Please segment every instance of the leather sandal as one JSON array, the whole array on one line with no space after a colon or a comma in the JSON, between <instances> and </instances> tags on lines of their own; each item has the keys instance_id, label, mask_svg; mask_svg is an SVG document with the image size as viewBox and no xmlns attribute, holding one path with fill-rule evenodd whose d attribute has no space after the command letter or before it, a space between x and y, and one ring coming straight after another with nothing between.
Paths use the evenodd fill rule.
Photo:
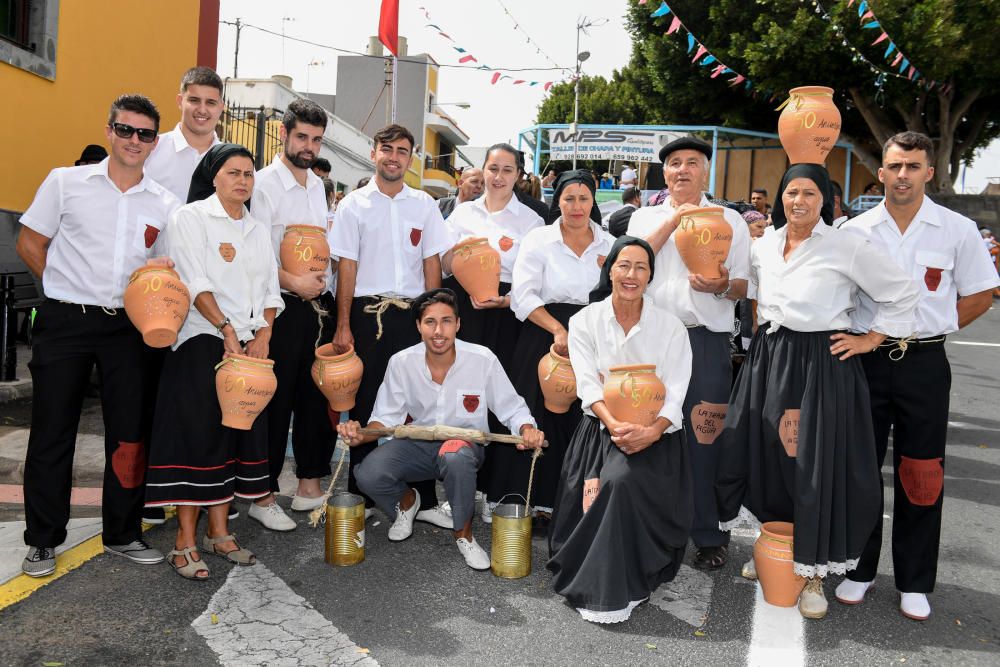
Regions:
<instances>
[{"instance_id":1,"label":"leather sandal","mask_svg":"<svg viewBox=\"0 0 1000 667\"><path fill-rule=\"evenodd\" d=\"M173 570L180 576L186 579L197 581L204 581L209 578L210 572L202 560L194 561L189 554L195 553L199 553L196 546L190 546L179 550L171 550L168 555L169 559L169 563ZM175 559L178 555L185 559L185 565L178 566ZM204 576L199 576L200 572L204 572Z\"/></svg>"},{"instance_id":2,"label":"leather sandal","mask_svg":"<svg viewBox=\"0 0 1000 667\"><path fill-rule=\"evenodd\" d=\"M704 570L714 570L722 567L727 563L728 549L728 545L722 545L711 547L703 547L697 550L694 560L693 565L697 568Z\"/></svg>"},{"instance_id":3,"label":"leather sandal","mask_svg":"<svg viewBox=\"0 0 1000 667\"><path fill-rule=\"evenodd\" d=\"M226 560L231 563L242 566L250 566L256 564L256 556L249 550L240 546L235 537L235 534L229 534L214 538L210 537L206 534L203 538L202 545L204 550ZM217 551L216 544L232 541L237 547L237 549L226 552Z\"/></svg>"}]
</instances>

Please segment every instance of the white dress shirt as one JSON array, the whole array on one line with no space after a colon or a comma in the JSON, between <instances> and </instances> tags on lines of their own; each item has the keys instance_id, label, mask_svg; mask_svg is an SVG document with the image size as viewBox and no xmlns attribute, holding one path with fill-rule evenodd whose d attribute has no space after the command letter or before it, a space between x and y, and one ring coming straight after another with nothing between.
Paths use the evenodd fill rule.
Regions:
<instances>
[{"instance_id":1,"label":"white dress shirt","mask_svg":"<svg viewBox=\"0 0 1000 667\"><path fill-rule=\"evenodd\" d=\"M552 224L533 230L524 237L513 270L511 295L511 308L518 319L524 322L533 310L550 303L560 303L586 305L589 301L589 294L599 280L601 267L615 240L594 221L589 222L593 235L593 240L580 257L563 242L561 217Z\"/></svg>"},{"instance_id":2,"label":"white dress shirt","mask_svg":"<svg viewBox=\"0 0 1000 667\"><path fill-rule=\"evenodd\" d=\"M677 251L675 235L672 234L656 255L654 277L647 290L647 295L659 306L674 314L687 326L703 326L714 332L732 332L734 320L734 301L717 298L714 294L695 291L689 283L690 272ZM747 224L737 212L722 206L724 219L733 229L732 241L728 256L724 264L729 272L729 280L745 280L749 278L750 237ZM632 215L628 228L628 235L645 239L674 215L675 209L668 198L658 206L641 208ZM699 207L715 206L703 195Z\"/></svg>"},{"instance_id":3,"label":"white dress shirt","mask_svg":"<svg viewBox=\"0 0 1000 667\"><path fill-rule=\"evenodd\" d=\"M492 213L486 209L486 196L457 205L447 220L446 225L452 237L451 246L469 238L480 237L487 238L489 245L499 253L501 262L500 282L511 283L514 264L524 237L532 230L544 226L544 222L533 210L522 204L512 195L509 202L502 210Z\"/></svg>"},{"instance_id":4,"label":"white dress shirt","mask_svg":"<svg viewBox=\"0 0 1000 667\"><path fill-rule=\"evenodd\" d=\"M642 364L656 365L655 373L666 388L665 402L658 415L672 422L666 432L673 432L682 428L683 404L691 374L692 353L686 329L677 317L644 298L639 322L626 334L616 319L610 296L602 301L589 305L570 319L568 342L570 357L576 379L577 393L585 413L595 417L591 407L595 402L604 400L604 379L610 378L610 368L616 366Z\"/></svg>"},{"instance_id":5,"label":"white dress shirt","mask_svg":"<svg viewBox=\"0 0 1000 667\"><path fill-rule=\"evenodd\" d=\"M413 298L425 291L423 260L450 250L451 239L435 200L423 191L415 190L404 184L402 190L393 198L378 190L377 179L373 178L365 187L350 192L338 205L329 237L332 255L359 262L354 297L382 295Z\"/></svg>"},{"instance_id":6,"label":"white dress shirt","mask_svg":"<svg viewBox=\"0 0 1000 667\"><path fill-rule=\"evenodd\" d=\"M170 216L181 203L171 193L147 176L123 194L108 176L109 157L97 164L53 169L38 190L32 203L20 219L23 225L50 239L42 279L45 297L80 304L115 308L124 307L123 295L132 272L144 265L147 259L163 253L154 245Z\"/></svg>"},{"instance_id":7,"label":"white dress shirt","mask_svg":"<svg viewBox=\"0 0 1000 667\"><path fill-rule=\"evenodd\" d=\"M489 432L487 415L489 411L515 435L524 424L536 425L524 400L515 390L495 355L488 348L456 339L455 343L456 355L454 364L448 371L441 385L433 381L426 362L426 345L422 342L394 354L389 360L384 380L380 386L369 422L378 422L386 426L403 425L408 414L414 425L443 425Z\"/></svg>"},{"instance_id":8,"label":"white dress shirt","mask_svg":"<svg viewBox=\"0 0 1000 667\"><path fill-rule=\"evenodd\" d=\"M326 230L328 209L324 185L321 178L310 169L306 170L306 187L299 184L294 175L278 155L271 164L256 173L250 210L253 217L269 229L275 258L280 268L280 246L288 226L297 225L308 225ZM334 289L334 280L331 261L326 269L327 289Z\"/></svg>"},{"instance_id":9,"label":"white dress shirt","mask_svg":"<svg viewBox=\"0 0 1000 667\"><path fill-rule=\"evenodd\" d=\"M813 229L812 234L797 247L786 261L783 255L789 227L767 228L764 235L753 244L751 254L751 279L747 297L758 301L758 322L770 322L769 334L782 326L794 331L807 332L849 329L859 286L880 303L869 328L892 337L905 337L913 332L913 312L918 299L917 291L908 276L899 269L872 243L853 233L833 228L820 221Z\"/></svg>"},{"instance_id":10,"label":"white dress shirt","mask_svg":"<svg viewBox=\"0 0 1000 667\"><path fill-rule=\"evenodd\" d=\"M914 336L918 338L936 337L954 332L959 329L956 301L959 296L963 297L996 287L1000 281L989 254L981 242L982 238L973 221L934 202L925 196L921 206L905 233L901 234L883 202L846 223L843 228L868 239L894 261L912 280L920 296L916 309ZM852 316L852 330L867 331L875 317L877 305L865 292L858 294L857 309Z\"/></svg>"},{"instance_id":11,"label":"white dress shirt","mask_svg":"<svg viewBox=\"0 0 1000 667\"><path fill-rule=\"evenodd\" d=\"M181 130L181 126L179 122L174 129L159 135L159 141L144 165L145 173L176 196L182 204L186 202L193 173L205 153L200 153L188 143ZM212 147L220 142L217 135L213 132Z\"/></svg>"},{"instance_id":12,"label":"white dress shirt","mask_svg":"<svg viewBox=\"0 0 1000 667\"><path fill-rule=\"evenodd\" d=\"M211 292L224 316L229 318L239 341L250 341L256 330L268 326L263 316L265 308L277 308L276 317L285 306L279 292L277 266L273 253L268 227L256 220L245 210L242 220L231 219L214 193L210 198L180 207L170 219L167 236L167 249L182 280L190 291L192 302L188 316L172 349L176 349L189 338L206 333L222 338L216 327L219 322L209 322L194 306L195 297L204 292Z\"/></svg>"}]
</instances>

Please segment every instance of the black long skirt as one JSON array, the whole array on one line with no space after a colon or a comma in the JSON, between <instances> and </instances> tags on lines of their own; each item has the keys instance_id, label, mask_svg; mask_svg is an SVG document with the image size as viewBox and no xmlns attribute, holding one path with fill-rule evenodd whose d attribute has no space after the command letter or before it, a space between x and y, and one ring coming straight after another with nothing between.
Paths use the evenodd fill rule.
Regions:
<instances>
[{"instance_id":1,"label":"black long skirt","mask_svg":"<svg viewBox=\"0 0 1000 667\"><path fill-rule=\"evenodd\" d=\"M576 400L565 414L556 414L545 409L537 373L538 362L549 350L553 342L553 335L529 321L524 321L514 354L515 364L512 381L515 389L524 399L549 444L536 463L531 502L532 506L541 511L551 511L554 505L560 472L567 446L582 415L580 401ZM488 503L497 503L507 494L526 496L531 464L531 452L500 445L487 448L487 471L480 478L480 487L486 494ZM569 318L585 306L574 304L546 304L547 311L564 326L568 328Z\"/></svg>"},{"instance_id":2,"label":"black long skirt","mask_svg":"<svg viewBox=\"0 0 1000 667\"><path fill-rule=\"evenodd\" d=\"M723 529L738 524L748 510L758 522L787 521L794 523L794 572L810 578L854 569L879 516L881 490L867 384L859 357L841 361L829 352L831 331L802 333L782 328L768 335L763 325L754 337L731 396L724 428L716 443L720 450L716 481L716 493Z\"/></svg>"},{"instance_id":3,"label":"black long skirt","mask_svg":"<svg viewBox=\"0 0 1000 667\"><path fill-rule=\"evenodd\" d=\"M222 339L209 334L201 334L186 341L166 355L160 380L150 448L145 506L186 505L215 505L231 501L235 495L249 500L265 496L270 492L267 446L267 410L258 415L250 431L232 429L221 424L222 417L215 386L215 365L223 359L224 348Z\"/></svg>"},{"instance_id":4,"label":"black long skirt","mask_svg":"<svg viewBox=\"0 0 1000 667\"><path fill-rule=\"evenodd\" d=\"M630 456L623 454L611 441L610 435L597 418L584 415L574 434L565 458L549 535L550 559L546 566L553 574L554 589L576 608L597 612L614 612L628 609L630 605L646 599L659 585L674 578L682 561L693 518L692 485L688 451L683 430L664 435L650 447ZM595 479L599 479L599 491L586 512L583 508L585 482L589 488Z\"/></svg>"}]
</instances>

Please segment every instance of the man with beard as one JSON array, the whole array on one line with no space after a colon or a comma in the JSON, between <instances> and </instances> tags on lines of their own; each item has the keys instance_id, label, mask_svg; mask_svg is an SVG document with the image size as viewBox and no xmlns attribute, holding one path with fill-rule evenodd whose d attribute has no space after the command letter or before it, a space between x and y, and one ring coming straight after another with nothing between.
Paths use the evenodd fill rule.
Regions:
<instances>
[{"instance_id":1,"label":"man with beard","mask_svg":"<svg viewBox=\"0 0 1000 667\"><path fill-rule=\"evenodd\" d=\"M485 184L482 169L471 167L462 171L461 175L458 181L458 189L455 195L438 200L438 205L443 217L447 219L458 204L477 199L484 191Z\"/></svg>"},{"instance_id":2,"label":"man with beard","mask_svg":"<svg viewBox=\"0 0 1000 667\"><path fill-rule=\"evenodd\" d=\"M425 192L413 189L404 183L404 176L411 161L414 142L413 135L403 126L392 124L376 132L371 156L375 164L375 175L367 185L348 194L338 206L330 236L331 254L339 257L337 296L337 323L332 345L339 354L353 347L364 366L354 408L350 412L352 417L362 424L368 423L390 356L420 341L409 312L413 299L427 290L441 287L441 254L451 248L450 236L435 201ZM450 529L453 520L447 510L437 507L434 482L428 475L427 481L416 484L422 506L416 518ZM375 449L376 443L368 442L354 447L351 452L348 487L351 492L359 493L354 469ZM368 508L375 506L372 498L365 498Z\"/></svg>"},{"instance_id":3,"label":"man with beard","mask_svg":"<svg viewBox=\"0 0 1000 667\"><path fill-rule=\"evenodd\" d=\"M329 473L335 440L324 397L311 379L310 371L321 326L319 310L325 308L333 312L331 269L302 276L290 273L280 266L280 245L288 226L307 225L326 229L326 197L322 179L311 170L320 150L328 119L325 111L313 101L300 99L289 103L279 131L283 150L272 163L258 173L251 203L253 218L270 227L272 241L279 265L279 281L285 306L274 322L269 354L278 380L277 389L268 407L269 476L272 494L251 504L249 515L271 530L292 530L296 525L275 502L279 476L283 465L293 412L292 443L298 486L292 505L293 511L313 510L321 501L320 479Z\"/></svg>"}]
</instances>

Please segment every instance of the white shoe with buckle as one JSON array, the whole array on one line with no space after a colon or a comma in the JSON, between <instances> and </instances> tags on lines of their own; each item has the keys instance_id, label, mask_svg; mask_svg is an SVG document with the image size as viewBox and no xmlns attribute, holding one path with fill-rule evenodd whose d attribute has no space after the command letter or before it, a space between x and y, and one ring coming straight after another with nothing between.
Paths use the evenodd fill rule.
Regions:
<instances>
[{"instance_id":1,"label":"white shoe with buckle","mask_svg":"<svg viewBox=\"0 0 1000 667\"><path fill-rule=\"evenodd\" d=\"M399 503L396 504L396 516L392 525L388 531L388 539L395 542L402 541L408 538L412 535L414 519L420 507L420 495L418 491L414 490L415 500L412 506L407 510L402 510Z\"/></svg>"},{"instance_id":2,"label":"white shoe with buckle","mask_svg":"<svg viewBox=\"0 0 1000 667\"><path fill-rule=\"evenodd\" d=\"M475 570L486 570L490 568L491 564L489 556L472 537L471 541L464 538L457 538L456 544L466 563L469 567Z\"/></svg>"},{"instance_id":3,"label":"white shoe with buckle","mask_svg":"<svg viewBox=\"0 0 1000 667\"><path fill-rule=\"evenodd\" d=\"M863 602L867 591L873 586L874 582L861 582L848 579L844 579L838 586L835 591L835 597L840 603L850 605L855 605Z\"/></svg>"},{"instance_id":4,"label":"white shoe with buckle","mask_svg":"<svg viewBox=\"0 0 1000 667\"><path fill-rule=\"evenodd\" d=\"M417 512L415 520L429 523L438 527L451 530L453 529L453 518L450 504L446 501L430 509Z\"/></svg>"},{"instance_id":5,"label":"white shoe with buckle","mask_svg":"<svg viewBox=\"0 0 1000 667\"><path fill-rule=\"evenodd\" d=\"M754 559L752 557L741 567L741 576L746 579L752 581L756 581L758 577L756 570Z\"/></svg>"},{"instance_id":6,"label":"white shoe with buckle","mask_svg":"<svg viewBox=\"0 0 1000 667\"><path fill-rule=\"evenodd\" d=\"M923 621L928 619L931 613L931 609L926 594L922 593L901 593L900 608L901 613L908 618L917 621Z\"/></svg>"},{"instance_id":7,"label":"white shoe with buckle","mask_svg":"<svg viewBox=\"0 0 1000 667\"><path fill-rule=\"evenodd\" d=\"M801 614L804 618L815 619L821 619L826 616L828 609L828 604L823 589L823 580L819 576L808 579L805 587L800 596L798 607Z\"/></svg>"},{"instance_id":8,"label":"white shoe with buckle","mask_svg":"<svg viewBox=\"0 0 1000 667\"><path fill-rule=\"evenodd\" d=\"M251 502L249 506L248 516L253 519L259 522L267 528L274 531L285 532L290 531L296 528L295 521L288 517L282 509L277 503L272 501L269 505L263 506Z\"/></svg>"}]
</instances>

